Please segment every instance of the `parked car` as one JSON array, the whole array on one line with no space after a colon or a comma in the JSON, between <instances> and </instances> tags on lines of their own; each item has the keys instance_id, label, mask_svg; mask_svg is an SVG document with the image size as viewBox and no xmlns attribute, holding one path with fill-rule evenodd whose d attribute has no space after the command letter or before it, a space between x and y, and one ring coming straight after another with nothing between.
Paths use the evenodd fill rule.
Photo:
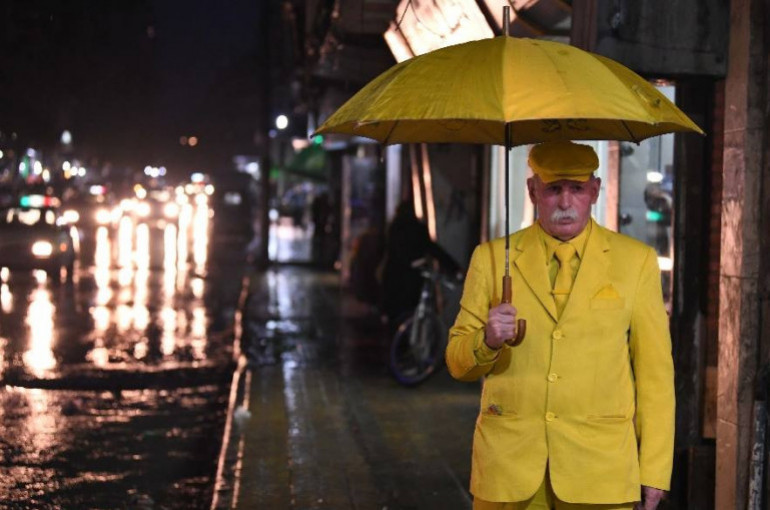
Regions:
<instances>
[{"instance_id":1,"label":"parked car","mask_svg":"<svg viewBox=\"0 0 770 510\"><path fill-rule=\"evenodd\" d=\"M235 173L218 176L210 189L211 193L208 204L213 212L212 219L212 238L217 242L225 241L246 244L252 241L255 235L256 207L257 190L255 181L247 174Z\"/></svg>"},{"instance_id":2,"label":"parked car","mask_svg":"<svg viewBox=\"0 0 770 510\"><path fill-rule=\"evenodd\" d=\"M246 245L252 241L255 235L255 224L254 211L244 197L242 192L231 190L222 193L212 201L213 216L211 220L211 237L216 242L231 242Z\"/></svg>"},{"instance_id":3,"label":"parked car","mask_svg":"<svg viewBox=\"0 0 770 510\"><path fill-rule=\"evenodd\" d=\"M58 205L48 197L42 197L42 202L34 197L22 197L20 205L0 209L0 266L15 270L43 269L58 282L62 267L67 270L67 277L71 278L78 249L77 233L72 225L66 223L60 213Z\"/></svg>"}]
</instances>

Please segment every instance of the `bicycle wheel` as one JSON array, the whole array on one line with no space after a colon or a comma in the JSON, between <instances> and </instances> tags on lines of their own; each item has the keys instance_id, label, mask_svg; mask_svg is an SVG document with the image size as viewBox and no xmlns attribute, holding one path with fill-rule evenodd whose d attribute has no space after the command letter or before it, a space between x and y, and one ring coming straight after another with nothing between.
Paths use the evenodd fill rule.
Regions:
<instances>
[{"instance_id":1,"label":"bicycle wheel","mask_svg":"<svg viewBox=\"0 0 770 510\"><path fill-rule=\"evenodd\" d=\"M401 323L394 335L390 350L390 370L397 381L406 386L414 386L424 381L433 374L443 361L444 357L444 329L443 324L438 316L432 312L417 320L411 316Z\"/></svg>"}]
</instances>

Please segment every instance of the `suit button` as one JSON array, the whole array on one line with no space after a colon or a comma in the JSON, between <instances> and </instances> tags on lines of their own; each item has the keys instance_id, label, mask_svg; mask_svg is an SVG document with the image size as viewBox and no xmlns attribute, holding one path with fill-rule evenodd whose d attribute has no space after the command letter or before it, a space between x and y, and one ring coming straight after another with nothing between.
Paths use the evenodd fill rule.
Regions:
<instances>
[{"instance_id":1,"label":"suit button","mask_svg":"<svg viewBox=\"0 0 770 510\"><path fill-rule=\"evenodd\" d=\"M557 329L558 330L553 331L552 336L552 338L557 340L562 338L563 336L563 335L562 331Z\"/></svg>"},{"instance_id":2,"label":"suit button","mask_svg":"<svg viewBox=\"0 0 770 510\"><path fill-rule=\"evenodd\" d=\"M545 416L545 420L548 422L552 422L555 418L555 414L551 412L547 412Z\"/></svg>"},{"instance_id":3,"label":"suit button","mask_svg":"<svg viewBox=\"0 0 770 510\"><path fill-rule=\"evenodd\" d=\"M549 382L556 382L558 378L558 375L554 373L550 373L547 378Z\"/></svg>"}]
</instances>

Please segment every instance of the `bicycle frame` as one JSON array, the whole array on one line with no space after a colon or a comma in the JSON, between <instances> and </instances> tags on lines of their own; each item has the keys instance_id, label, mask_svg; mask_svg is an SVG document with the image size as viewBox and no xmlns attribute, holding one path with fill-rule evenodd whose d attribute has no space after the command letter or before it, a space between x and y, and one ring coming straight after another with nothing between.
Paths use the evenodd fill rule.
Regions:
<instances>
[{"instance_id":1,"label":"bicycle frame","mask_svg":"<svg viewBox=\"0 0 770 510\"><path fill-rule=\"evenodd\" d=\"M438 315L439 310L437 299L437 287L439 276L438 271L430 267L421 269L421 274L423 281L420 297L418 304L413 315L413 320L417 323L423 319L430 312L434 312ZM417 342L416 336L418 329L413 327L410 333L410 344L414 346Z\"/></svg>"}]
</instances>

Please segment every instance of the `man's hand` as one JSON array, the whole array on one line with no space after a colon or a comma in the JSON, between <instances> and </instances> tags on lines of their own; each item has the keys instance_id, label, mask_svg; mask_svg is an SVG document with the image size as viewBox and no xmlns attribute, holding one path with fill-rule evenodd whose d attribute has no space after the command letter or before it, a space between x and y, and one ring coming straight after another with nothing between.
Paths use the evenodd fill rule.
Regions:
<instances>
[{"instance_id":1,"label":"man's hand","mask_svg":"<svg viewBox=\"0 0 770 510\"><path fill-rule=\"evenodd\" d=\"M660 502L663 498L665 494L665 491L655 488L646 486L642 486L642 501L635 504L634 510L656 510Z\"/></svg>"},{"instance_id":2,"label":"man's hand","mask_svg":"<svg viewBox=\"0 0 770 510\"><path fill-rule=\"evenodd\" d=\"M485 342L491 349L498 349L502 347L507 339L511 339L515 337L516 319L517 309L510 304L506 303L501 304L489 310L488 319L485 329Z\"/></svg>"}]
</instances>

